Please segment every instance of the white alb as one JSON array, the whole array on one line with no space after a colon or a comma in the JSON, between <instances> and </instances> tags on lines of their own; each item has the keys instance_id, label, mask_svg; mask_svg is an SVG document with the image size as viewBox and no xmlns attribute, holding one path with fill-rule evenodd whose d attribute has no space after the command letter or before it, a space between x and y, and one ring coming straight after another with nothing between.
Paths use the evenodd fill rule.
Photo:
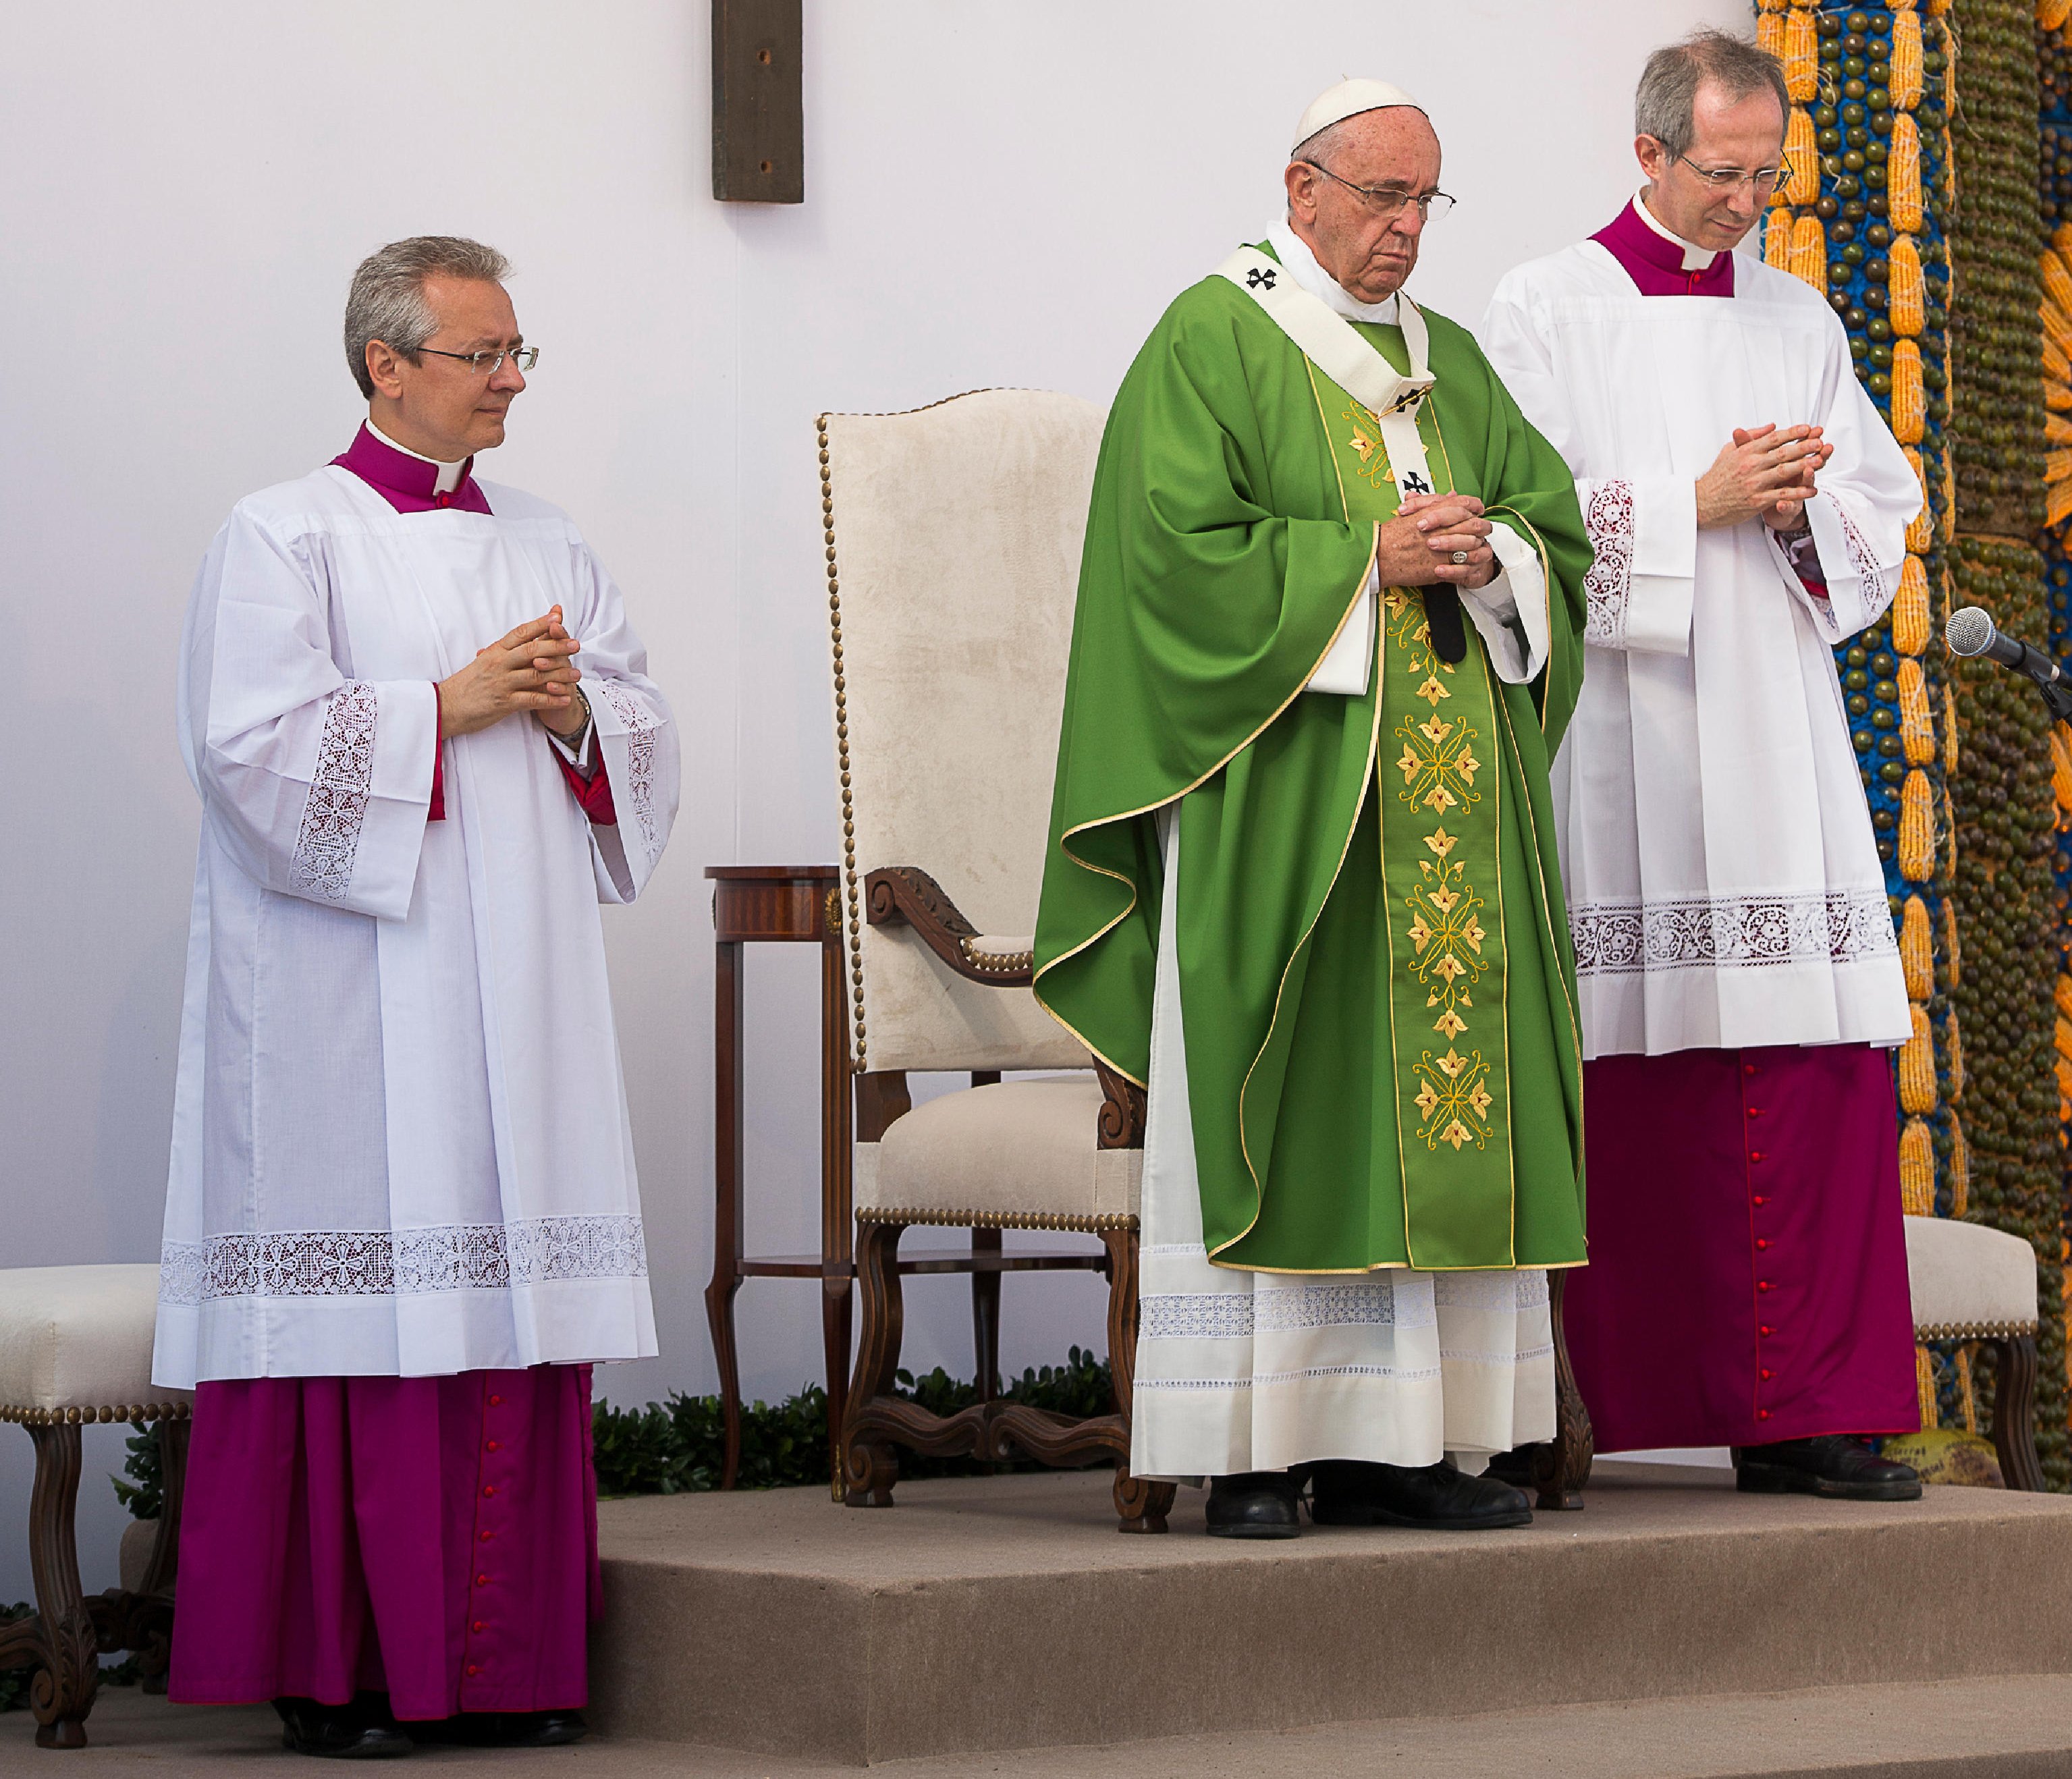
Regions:
<instances>
[{"instance_id":1,"label":"white alb","mask_svg":"<svg viewBox=\"0 0 2072 1779\"><path fill-rule=\"evenodd\" d=\"M512 489L483 484L494 516L450 510L402 515L353 474L334 466L240 502L208 551L192 594L180 666L180 740L204 811L188 955L154 1375L161 1386L262 1376L450 1374L467 1370L643 1357L656 1350L639 1200L598 904L631 902L649 880L668 836L679 792L677 733L614 584L565 515ZM427 822L438 721L435 686L490 643L558 602L583 648L579 660L619 821L594 828L572 795L538 723L522 715L444 744L444 821Z\"/></svg>"},{"instance_id":2,"label":"white alb","mask_svg":"<svg viewBox=\"0 0 2072 1779\"><path fill-rule=\"evenodd\" d=\"M1552 791L1578 968L1585 1056L1746 1046L1903 1042L1910 1022L1884 881L1832 648L1878 621L1894 598L1905 558L1905 531L1923 499L1918 479L1853 373L1846 335L1826 302L1800 281L1746 255L1737 258L1733 297L1643 296L1607 248L1589 240L1513 270L1499 284L1481 331L1483 349L1523 409L1569 464L1597 559L1588 577L1585 672L1578 707L1552 770ZM1700 531L1694 488L1737 427L1819 424L1836 450L1807 510L1827 597L1809 594L1760 520Z\"/></svg>"}]
</instances>

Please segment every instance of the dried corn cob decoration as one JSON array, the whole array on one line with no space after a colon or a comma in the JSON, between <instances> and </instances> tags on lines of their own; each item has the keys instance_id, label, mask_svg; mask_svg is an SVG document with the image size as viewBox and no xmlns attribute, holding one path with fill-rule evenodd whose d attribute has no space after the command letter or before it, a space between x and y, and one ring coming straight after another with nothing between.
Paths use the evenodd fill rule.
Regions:
<instances>
[{"instance_id":1,"label":"dried corn cob decoration","mask_svg":"<svg viewBox=\"0 0 2072 1779\"><path fill-rule=\"evenodd\" d=\"M1918 105L1923 91L1923 47L1919 18L1914 11L1901 10L1895 13L1893 29L1889 86L1892 104L1901 111L1911 111Z\"/></svg>"},{"instance_id":2,"label":"dried corn cob decoration","mask_svg":"<svg viewBox=\"0 0 2072 1779\"><path fill-rule=\"evenodd\" d=\"M2047 454L2045 462L2045 478L2047 491L2046 522L2054 527L2072 514L2072 449L2061 449Z\"/></svg>"},{"instance_id":3,"label":"dried corn cob decoration","mask_svg":"<svg viewBox=\"0 0 2072 1779\"><path fill-rule=\"evenodd\" d=\"M1812 12L1804 8L1793 8L1784 20L1782 60L1789 95L1792 100L1803 103L1814 100L1818 89L1819 76L1815 20Z\"/></svg>"},{"instance_id":4,"label":"dried corn cob decoration","mask_svg":"<svg viewBox=\"0 0 2072 1779\"><path fill-rule=\"evenodd\" d=\"M1926 679L1920 660L1909 658L1900 661L1896 675L1904 756L1909 766L1921 766L1932 763L1935 754L1935 740Z\"/></svg>"},{"instance_id":5,"label":"dried corn cob decoration","mask_svg":"<svg viewBox=\"0 0 2072 1779\"><path fill-rule=\"evenodd\" d=\"M1758 49L1782 61L1785 55L1785 19L1782 10L1767 10L1760 11L1757 23L1756 45Z\"/></svg>"},{"instance_id":6,"label":"dried corn cob decoration","mask_svg":"<svg viewBox=\"0 0 2072 1779\"><path fill-rule=\"evenodd\" d=\"M1920 334L1926 323L1926 283L1918 248L1912 237L1902 235L1893 242L1889 257L1889 320L1894 334L1910 340Z\"/></svg>"},{"instance_id":7,"label":"dried corn cob decoration","mask_svg":"<svg viewBox=\"0 0 2072 1779\"><path fill-rule=\"evenodd\" d=\"M2062 314L2072 315L2072 269L2069 269L2063 252L2054 245L2042 254L2040 264L2044 293L2047 299L2056 305Z\"/></svg>"},{"instance_id":8,"label":"dried corn cob decoration","mask_svg":"<svg viewBox=\"0 0 2072 1779\"><path fill-rule=\"evenodd\" d=\"M1902 445L1902 450L1915 475L1922 491L1922 507L1908 526L1906 537L1906 548L1912 552L1925 554L1934 541L1933 520L1930 508L1925 470L1921 454L1914 446Z\"/></svg>"},{"instance_id":9,"label":"dried corn cob decoration","mask_svg":"<svg viewBox=\"0 0 2072 1779\"><path fill-rule=\"evenodd\" d=\"M1790 271L1791 241L1794 221L1794 212L1787 207L1779 207L1769 211L1764 224L1763 250L1765 262L1778 271Z\"/></svg>"},{"instance_id":10,"label":"dried corn cob decoration","mask_svg":"<svg viewBox=\"0 0 2072 1779\"><path fill-rule=\"evenodd\" d=\"M1924 1001L1933 996L1934 979L1931 927L1926 905L1918 894L1907 898L1902 916L1899 945L1907 992L1910 999Z\"/></svg>"},{"instance_id":11,"label":"dried corn cob decoration","mask_svg":"<svg viewBox=\"0 0 2072 1779\"><path fill-rule=\"evenodd\" d=\"M2061 812L2072 811L2072 733L2062 721L2053 725L2050 737L2054 799ZM2061 1008L2062 984L2061 978Z\"/></svg>"},{"instance_id":12,"label":"dried corn cob decoration","mask_svg":"<svg viewBox=\"0 0 2072 1779\"><path fill-rule=\"evenodd\" d=\"M1965 1078L1959 1025L1956 1011L1953 1007L1947 1014L1946 1021L1946 1047L1949 1074L1950 1097L1953 1102L1961 1099L1965 1083Z\"/></svg>"},{"instance_id":13,"label":"dried corn cob decoration","mask_svg":"<svg viewBox=\"0 0 2072 1779\"><path fill-rule=\"evenodd\" d=\"M1924 437L1926 408L1919 346L1913 339L1901 339L1893 347L1891 412L1893 434L1903 442L1918 444Z\"/></svg>"},{"instance_id":14,"label":"dried corn cob decoration","mask_svg":"<svg viewBox=\"0 0 2072 1779\"><path fill-rule=\"evenodd\" d=\"M1901 1046L1897 1069L1901 1110L1911 1114L1925 1114L1934 1110L1938 1101L1932 1030L1926 1009L1916 1005L1910 1007L1914 1035Z\"/></svg>"},{"instance_id":15,"label":"dried corn cob decoration","mask_svg":"<svg viewBox=\"0 0 2072 1779\"><path fill-rule=\"evenodd\" d=\"M1799 215L1793 226L1789 269L1792 274L1824 296L1827 290L1827 257L1824 231L1819 217L1810 210Z\"/></svg>"},{"instance_id":16,"label":"dried corn cob decoration","mask_svg":"<svg viewBox=\"0 0 2072 1779\"><path fill-rule=\"evenodd\" d=\"M1953 1108L1947 1119L1952 1145L1947 1169L1951 1188L1951 1217L1963 1218L1968 1206L1968 1147L1963 1136L1960 1118Z\"/></svg>"},{"instance_id":17,"label":"dried corn cob decoration","mask_svg":"<svg viewBox=\"0 0 2072 1779\"><path fill-rule=\"evenodd\" d=\"M1782 188L1786 202L1796 207L1812 204L1819 199L1820 167L1816 133L1811 114L1803 106L1794 105L1788 121L1784 150L1785 156L1791 169L1790 177Z\"/></svg>"},{"instance_id":18,"label":"dried corn cob decoration","mask_svg":"<svg viewBox=\"0 0 2072 1779\"><path fill-rule=\"evenodd\" d=\"M2072 16L2072 0L2037 0L2036 10L2037 23L2043 30L2053 31L2062 29L2069 16Z\"/></svg>"},{"instance_id":19,"label":"dried corn cob decoration","mask_svg":"<svg viewBox=\"0 0 2072 1779\"><path fill-rule=\"evenodd\" d=\"M1912 115L1903 112L1894 116L1889 143L1887 171L1890 216L1893 227L1908 232L1919 232L1923 220L1920 147L1918 127Z\"/></svg>"},{"instance_id":20,"label":"dried corn cob decoration","mask_svg":"<svg viewBox=\"0 0 2072 1779\"><path fill-rule=\"evenodd\" d=\"M1931 793L1926 774L1918 768L1909 772L1903 785L1899 830L1899 860L1902 875L1908 881L1927 882L1934 874L1934 829Z\"/></svg>"},{"instance_id":21,"label":"dried corn cob decoration","mask_svg":"<svg viewBox=\"0 0 2072 1779\"><path fill-rule=\"evenodd\" d=\"M1933 1216L1936 1181L1932 1140L1926 1122L1918 1118L1909 1120L1900 1140L1899 1155L1903 1213L1910 1216Z\"/></svg>"},{"instance_id":22,"label":"dried corn cob decoration","mask_svg":"<svg viewBox=\"0 0 2072 1779\"><path fill-rule=\"evenodd\" d=\"M1899 1155L1903 1210L1906 1214L1921 1216L1934 1214L1934 1176L1932 1140L1926 1124L1918 1117L1908 1120L1900 1138Z\"/></svg>"},{"instance_id":23,"label":"dried corn cob decoration","mask_svg":"<svg viewBox=\"0 0 2072 1779\"><path fill-rule=\"evenodd\" d=\"M1954 903L1947 900L1943 905L1944 928L1943 963L1949 988L1954 992L1961 984L1961 951L1958 926Z\"/></svg>"},{"instance_id":24,"label":"dried corn cob decoration","mask_svg":"<svg viewBox=\"0 0 2072 1779\"><path fill-rule=\"evenodd\" d=\"M1919 556L1910 554L1906 559L1893 609L1893 647L1902 656L1918 656L1925 651L1933 635L1926 564Z\"/></svg>"}]
</instances>

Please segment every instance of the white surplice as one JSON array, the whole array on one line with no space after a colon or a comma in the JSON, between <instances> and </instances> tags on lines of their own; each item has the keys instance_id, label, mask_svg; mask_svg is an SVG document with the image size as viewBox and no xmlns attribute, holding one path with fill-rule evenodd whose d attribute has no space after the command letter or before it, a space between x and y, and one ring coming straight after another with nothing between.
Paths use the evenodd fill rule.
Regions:
<instances>
[{"instance_id":1,"label":"white surplice","mask_svg":"<svg viewBox=\"0 0 2072 1779\"><path fill-rule=\"evenodd\" d=\"M1597 559L1589 577L1585 670L1580 701L1551 775L1578 969L1585 1057L1746 1046L1904 1041L1910 1018L1876 845L1832 649L1884 614L1901 578L1906 526L1922 503L1919 481L1853 373L1846 335L1825 300L1800 281L1746 255L1736 260L1733 297L1643 296L1610 249L1590 240L1513 270L1499 283L1480 335L1485 351L1523 411L1569 463ZM1827 598L1809 594L1762 522L1699 531L1694 487L1734 431L1765 423L1820 425L1835 451L1808 510Z\"/></svg>"},{"instance_id":2,"label":"white surplice","mask_svg":"<svg viewBox=\"0 0 2072 1779\"><path fill-rule=\"evenodd\" d=\"M1170 808L1159 814L1165 865L1151 1042L1140 1220L1140 1319L1133 1396L1131 1471L1137 1476L1190 1481L1334 1458L1424 1466L1452 1454L1465 1470L1480 1472L1490 1454L1553 1436L1555 1380L1548 1274L1542 1269L1435 1272L1396 1267L1353 1275L1283 1275L1211 1264L1206 1255L1189 1096L1177 947L1180 823Z\"/></svg>"},{"instance_id":3,"label":"white surplice","mask_svg":"<svg viewBox=\"0 0 2072 1779\"><path fill-rule=\"evenodd\" d=\"M331 466L241 502L208 551L192 595L181 660L180 738L204 807L183 1021L154 1378L166 1386L257 1376L421 1374L647 1356L656 1351L634 1162L606 976L598 902L631 902L648 881L668 836L679 792L677 733L612 581L565 515L517 491L483 483L491 516L451 509L405 515L347 470ZM444 820L427 822L438 730L436 686L489 643L559 602L574 635L618 824L594 828L576 803L539 724L521 715L443 744Z\"/></svg>"}]
</instances>

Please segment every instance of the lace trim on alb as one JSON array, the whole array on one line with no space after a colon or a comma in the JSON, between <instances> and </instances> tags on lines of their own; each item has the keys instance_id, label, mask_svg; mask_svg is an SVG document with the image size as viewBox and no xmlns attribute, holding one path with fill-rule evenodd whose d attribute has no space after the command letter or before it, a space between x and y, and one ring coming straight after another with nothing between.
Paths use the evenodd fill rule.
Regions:
<instances>
[{"instance_id":1,"label":"lace trim on alb","mask_svg":"<svg viewBox=\"0 0 2072 1779\"><path fill-rule=\"evenodd\" d=\"M167 1243L161 1254L161 1300L185 1305L232 1297L279 1298L397 1296L528 1285L567 1280L645 1277L648 1269L641 1221L629 1216L560 1216L498 1224L438 1226L396 1231L297 1231L221 1235L198 1243Z\"/></svg>"},{"instance_id":2,"label":"lace trim on alb","mask_svg":"<svg viewBox=\"0 0 2072 1779\"><path fill-rule=\"evenodd\" d=\"M1634 548L1634 500L1630 483L1616 479L1600 483L1593 490L1585 515L1586 529L1596 557L1584 582L1587 607L1585 641L1614 649L1625 647Z\"/></svg>"},{"instance_id":3,"label":"lace trim on alb","mask_svg":"<svg viewBox=\"0 0 2072 1779\"><path fill-rule=\"evenodd\" d=\"M1770 966L1820 959L1836 965L1897 953L1887 898L1882 890L1855 890L1798 894L1650 902L1598 902L1577 906L1569 914L1579 976L1628 974L1659 969Z\"/></svg>"},{"instance_id":4,"label":"lace trim on alb","mask_svg":"<svg viewBox=\"0 0 2072 1779\"><path fill-rule=\"evenodd\" d=\"M654 811L655 720L649 712L622 686L607 679L598 682L597 688L612 707L623 728L627 750L627 794L646 847L652 855L659 846L659 830Z\"/></svg>"},{"instance_id":5,"label":"lace trim on alb","mask_svg":"<svg viewBox=\"0 0 2072 1779\"><path fill-rule=\"evenodd\" d=\"M334 694L325 718L307 801L290 864L290 888L340 902L347 896L371 788L378 699L374 686L368 682L348 681Z\"/></svg>"},{"instance_id":6,"label":"lace trim on alb","mask_svg":"<svg viewBox=\"0 0 2072 1779\"><path fill-rule=\"evenodd\" d=\"M1866 624L1873 622L1885 611L1897 594L1900 576L1900 569L1881 565L1860 528L1838 502L1834 506L1853 566L1860 581Z\"/></svg>"},{"instance_id":7,"label":"lace trim on alb","mask_svg":"<svg viewBox=\"0 0 2072 1779\"><path fill-rule=\"evenodd\" d=\"M1235 1391L1297 1383L1329 1378L1371 1378L1400 1383L1441 1381L1442 1372L1436 1367L1406 1368L1385 1365L1351 1364L1314 1367L1267 1374L1207 1378L1164 1378L1138 1375L1133 1380L1133 1389L1186 1391Z\"/></svg>"}]
</instances>

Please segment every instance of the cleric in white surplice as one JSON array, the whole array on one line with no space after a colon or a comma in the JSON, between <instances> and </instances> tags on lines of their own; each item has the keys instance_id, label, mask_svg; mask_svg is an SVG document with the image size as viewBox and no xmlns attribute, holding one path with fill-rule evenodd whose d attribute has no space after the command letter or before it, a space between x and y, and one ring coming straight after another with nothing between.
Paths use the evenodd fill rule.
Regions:
<instances>
[{"instance_id":1,"label":"cleric in white surplice","mask_svg":"<svg viewBox=\"0 0 2072 1779\"><path fill-rule=\"evenodd\" d=\"M1603 1448L1735 1446L1741 1488L1893 1500L1919 1493L1913 1472L1876 1458L1855 1438L1918 1425L1889 1050L1912 1031L1886 888L1832 651L1880 624L1897 590L1922 485L1853 371L1848 337L1825 298L1794 277L1735 251L1782 179L1787 90L1776 60L1737 38L1707 31L1650 58L1636 98L1637 154L1650 183L1592 239L1511 271L1498 286L1482 334L1484 350L1527 415L1569 462L1597 557L1589 577L1585 684L1551 779L1578 969L1591 1264L1568 1284L1566 1339ZM1884 196L1873 190L1851 224L1882 240Z\"/></svg>"},{"instance_id":2,"label":"cleric in white surplice","mask_svg":"<svg viewBox=\"0 0 2072 1779\"><path fill-rule=\"evenodd\" d=\"M180 1702L277 1701L292 1746L320 1753L388 1752L405 1719L416 1734L539 1743L581 1734L585 1628L596 1593L588 1364L656 1353L642 1223L598 904L632 902L656 869L678 800L678 733L611 579L568 516L541 499L472 477L473 453L503 442L506 413L531 367L494 250L449 236L393 243L359 268L346 313L347 357L369 404L368 423L332 464L240 501L208 553L193 593L180 664L180 738L203 807L162 1261L155 1380L196 1389L171 1692Z\"/></svg>"}]
</instances>

